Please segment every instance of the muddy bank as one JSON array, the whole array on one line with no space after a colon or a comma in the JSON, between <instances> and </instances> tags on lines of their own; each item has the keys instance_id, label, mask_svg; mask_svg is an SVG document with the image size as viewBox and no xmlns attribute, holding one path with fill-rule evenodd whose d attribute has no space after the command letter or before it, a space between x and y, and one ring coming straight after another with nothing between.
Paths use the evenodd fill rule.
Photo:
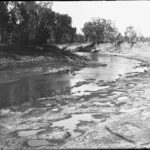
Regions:
<instances>
[{"instance_id":1,"label":"muddy bank","mask_svg":"<svg viewBox=\"0 0 150 150\"><path fill-rule=\"evenodd\" d=\"M123 57L125 58L138 60L144 63L145 63L145 65L149 66L150 64L150 50L149 52L150 47L150 43L148 42L138 42L140 43L136 43L132 48L129 47L131 46L127 43L120 44L122 45L118 48L116 50L115 48L111 51L107 51L106 49L102 52L103 54L116 56Z\"/></svg>"},{"instance_id":2,"label":"muddy bank","mask_svg":"<svg viewBox=\"0 0 150 150\"><path fill-rule=\"evenodd\" d=\"M60 70L65 67L66 68L75 67L79 68L84 66L86 63L87 59L71 53L69 51L67 52L62 50L55 46L49 47L38 48L34 47L24 47L24 48L11 45L9 46L0 46L0 71L3 71L25 69L36 67L48 66L56 70L56 72Z\"/></svg>"}]
</instances>

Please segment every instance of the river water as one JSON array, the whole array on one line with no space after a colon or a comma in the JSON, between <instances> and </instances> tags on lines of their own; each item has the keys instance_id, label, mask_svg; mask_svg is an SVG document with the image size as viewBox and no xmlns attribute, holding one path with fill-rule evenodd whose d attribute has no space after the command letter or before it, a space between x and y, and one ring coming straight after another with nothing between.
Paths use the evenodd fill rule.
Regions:
<instances>
[{"instance_id":1,"label":"river water","mask_svg":"<svg viewBox=\"0 0 150 150\"><path fill-rule=\"evenodd\" d=\"M0 108L2 108L15 105L19 105L27 101L31 102L32 105L36 105L36 100L39 98L48 97L56 95L66 94L77 95L85 95L89 94L94 91L100 90L104 88L107 88L107 86L101 86L103 83L116 80L117 79L125 76L130 73L137 73L142 72L148 68L144 67L141 67L142 63L141 62L136 60L113 56L109 56L97 54L82 53L78 53L79 55L83 55L88 57L92 59L94 61L100 63L107 64L106 66L94 65L87 67L84 68L78 71L76 71L72 73L60 73L45 75L38 75L34 76L35 74L31 76L29 76L25 75L21 77L17 74L15 76L13 73L13 79L11 76L11 74L7 74L9 80L9 76L11 79L6 82L1 82L0 85Z\"/></svg>"}]
</instances>

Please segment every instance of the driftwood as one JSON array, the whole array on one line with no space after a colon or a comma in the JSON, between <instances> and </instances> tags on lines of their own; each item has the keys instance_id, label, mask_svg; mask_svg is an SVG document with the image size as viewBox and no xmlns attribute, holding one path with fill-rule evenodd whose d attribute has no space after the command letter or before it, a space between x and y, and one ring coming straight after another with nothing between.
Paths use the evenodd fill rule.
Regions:
<instances>
[{"instance_id":1,"label":"driftwood","mask_svg":"<svg viewBox=\"0 0 150 150\"><path fill-rule=\"evenodd\" d=\"M81 52L91 52L95 45L93 42L92 44L88 45L83 47L83 46L78 47L76 50L76 51Z\"/></svg>"},{"instance_id":2,"label":"driftwood","mask_svg":"<svg viewBox=\"0 0 150 150\"><path fill-rule=\"evenodd\" d=\"M107 130L111 133L117 136L126 141L131 142L129 143L135 144L135 141L132 140L127 138L122 135L111 130L109 127L105 126L106 130Z\"/></svg>"}]
</instances>

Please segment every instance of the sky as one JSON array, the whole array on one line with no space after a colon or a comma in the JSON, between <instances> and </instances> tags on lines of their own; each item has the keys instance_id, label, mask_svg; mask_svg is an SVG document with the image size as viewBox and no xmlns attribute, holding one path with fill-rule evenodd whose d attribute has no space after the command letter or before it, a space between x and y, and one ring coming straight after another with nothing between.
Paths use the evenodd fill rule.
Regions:
<instances>
[{"instance_id":1,"label":"sky","mask_svg":"<svg viewBox=\"0 0 150 150\"><path fill-rule=\"evenodd\" d=\"M146 37L150 37L150 1L69 1L54 1L53 3L52 10L56 12L58 12L62 14L67 14L72 17L72 26L77 28L77 33L82 33L82 29L84 25L85 22L89 21L94 17L98 17L107 19L111 19L115 25L123 35L126 28L126 27L131 25L134 26L138 34L142 34Z\"/></svg>"}]
</instances>

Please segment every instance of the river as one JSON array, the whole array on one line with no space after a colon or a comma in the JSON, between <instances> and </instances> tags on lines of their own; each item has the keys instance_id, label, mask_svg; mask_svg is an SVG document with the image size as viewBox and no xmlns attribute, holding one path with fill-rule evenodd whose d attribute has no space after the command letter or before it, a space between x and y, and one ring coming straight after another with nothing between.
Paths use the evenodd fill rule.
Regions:
<instances>
[{"instance_id":1,"label":"river","mask_svg":"<svg viewBox=\"0 0 150 150\"><path fill-rule=\"evenodd\" d=\"M136 60L119 57L113 56L109 56L97 54L82 53L78 53L79 55L83 55L88 57L95 61L95 62L107 64L107 66L92 66L86 67L80 70L73 73L60 73L44 75L35 75L36 74L34 71L34 75L29 76L27 76L28 72L23 76L20 77L18 73L13 73L13 77L11 77L12 73L10 71L7 75L8 81L2 82L0 84L0 108L2 108L15 105L19 105L24 102L29 101L33 104L31 105L36 105L36 100L39 98L48 97L56 95L66 94L79 95L87 95L94 91L97 91L106 87L100 85L106 82L114 81L119 78L123 77L130 73L134 73L143 72L143 71L148 68L140 66L143 64L141 62ZM45 71L45 68L43 68L43 71ZM8 79L11 78L11 80Z\"/></svg>"},{"instance_id":2,"label":"river","mask_svg":"<svg viewBox=\"0 0 150 150\"><path fill-rule=\"evenodd\" d=\"M81 70L65 73L42 74L51 68L35 68L31 70L19 72L4 72L0 74L0 136L1 139L0 144L7 149L13 148L14 149L27 149L32 147L35 149L50 148L54 149L59 148L65 145L69 148L75 147L76 148L86 147L90 140L95 143L94 138L98 138L98 142L105 141L101 143L105 146L111 141L107 136L108 132L106 129L98 128L102 123L106 123L114 117L124 114L129 111L135 110L139 110L139 107L148 107L149 99L149 72L144 72L149 69L141 62L133 59L129 59L121 57L87 53L78 53L78 55L82 55L88 57L95 63L80 69ZM126 117L122 120L129 122L128 117ZM132 126L130 133L135 131ZM98 136L102 135L102 139L100 141ZM91 130L98 130L87 134ZM116 142L115 136L111 136ZM93 143L91 146L98 145ZM134 119L134 117L130 117L130 119ZM100 65L101 63L107 65Z\"/></svg>"}]
</instances>

